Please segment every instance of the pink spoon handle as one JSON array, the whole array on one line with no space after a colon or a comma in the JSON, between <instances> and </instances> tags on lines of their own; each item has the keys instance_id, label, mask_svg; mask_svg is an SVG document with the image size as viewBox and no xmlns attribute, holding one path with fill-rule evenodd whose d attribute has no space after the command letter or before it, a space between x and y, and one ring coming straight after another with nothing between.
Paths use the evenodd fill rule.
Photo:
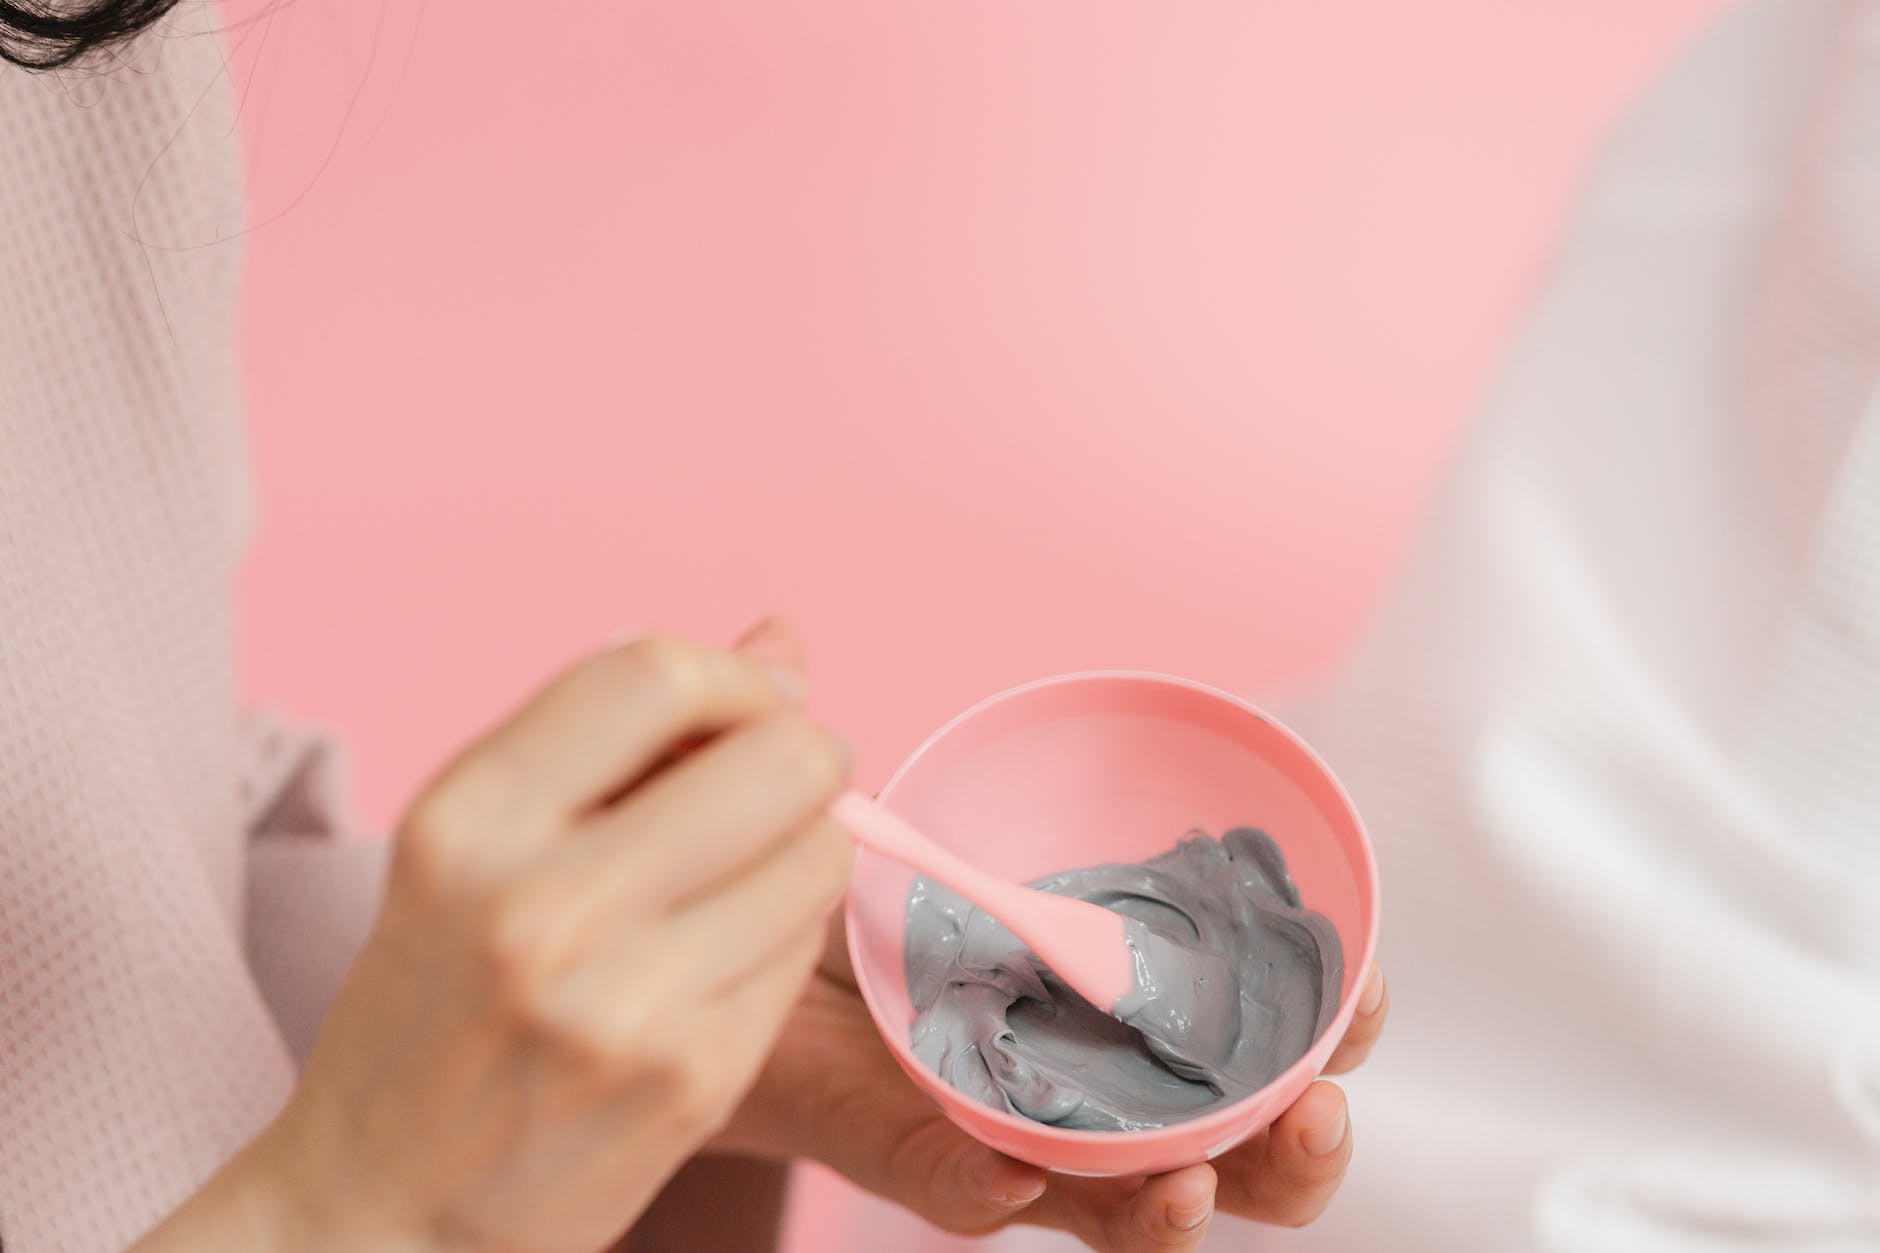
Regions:
<instances>
[{"instance_id":1,"label":"pink spoon handle","mask_svg":"<svg viewBox=\"0 0 1880 1253\"><path fill-rule=\"evenodd\" d=\"M974 866L928 838L894 812L852 790L839 797L829 811L862 844L876 852L907 865L953 889L1000 921L1068 984L1094 1005L1110 1012L1135 987L1135 963L1122 916L1100 906L1007 882Z\"/></svg>"}]
</instances>

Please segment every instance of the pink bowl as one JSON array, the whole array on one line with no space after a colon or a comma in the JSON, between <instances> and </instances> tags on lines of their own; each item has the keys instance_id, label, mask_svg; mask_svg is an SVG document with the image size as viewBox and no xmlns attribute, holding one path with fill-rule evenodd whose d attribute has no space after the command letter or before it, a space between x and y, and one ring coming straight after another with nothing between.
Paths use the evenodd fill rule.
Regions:
<instances>
[{"instance_id":1,"label":"pink bowl","mask_svg":"<svg viewBox=\"0 0 1880 1253\"><path fill-rule=\"evenodd\" d=\"M859 853L846 911L847 936L861 992L882 1036L905 1071L969 1134L1006 1154L1053 1170L1082 1175L1125 1175L1168 1170L1212 1158L1247 1139L1283 1112L1319 1074L1354 1015L1357 995L1373 964L1379 916L1377 873L1371 846L1349 798L1324 763L1297 736L1247 702L1199 683L1156 674L1118 671L1071 674L1022 685L982 701L941 727L901 766L880 794L883 803L969 860L1016 881L1108 861L1136 861L1167 850L1191 827L1218 835L1237 824L1262 826L1279 844L1306 905L1329 918L1339 933L1346 960L1340 1011L1305 1056L1266 1087L1239 1101L1168 1127L1132 1132L1073 1131L1038 1123L973 1101L943 1082L913 1055L909 1042L912 1012L904 970L905 911L914 871L864 849Z\"/></svg>"}]
</instances>

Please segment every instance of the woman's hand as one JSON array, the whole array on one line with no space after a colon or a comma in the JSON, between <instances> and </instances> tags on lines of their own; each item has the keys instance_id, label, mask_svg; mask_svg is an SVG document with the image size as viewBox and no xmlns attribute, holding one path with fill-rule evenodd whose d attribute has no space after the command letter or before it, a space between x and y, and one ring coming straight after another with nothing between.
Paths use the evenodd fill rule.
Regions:
<instances>
[{"instance_id":1,"label":"woman's hand","mask_svg":"<svg viewBox=\"0 0 1880 1253\"><path fill-rule=\"evenodd\" d=\"M846 884L852 845L823 810L846 780L846 750L793 709L802 691L794 675L749 655L648 638L596 655L566 674L436 776L403 819L377 927L347 979L292 1100L276 1122L198 1200L250 1220L231 1245L245 1247L592 1252L624 1231L680 1163L721 1129L748 1089L819 958L825 915ZM218 1248L185 1207L147 1247Z\"/></svg>"},{"instance_id":2,"label":"woman's hand","mask_svg":"<svg viewBox=\"0 0 1880 1253\"><path fill-rule=\"evenodd\" d=\"M752 1094L719 1141L722 1147L748 1152L806 1156L823 1162L863 1187L907 1207L939 1227L962 1234L983 1234L1016 1222L1062 1228L1104 1253L1184 1253L1197 1247L1215 1210L1262 1222L1298 1226L1317 1218L1341 1183L1353 1147L1343 1092L1331 1082L1317 1081L1269 1128L1213 1162L1150 1178L1104 1179L1052 1175L981 1145L948 1121L935 1104L906 1077L883 1044L855 986L838 917L830 926L827 955ZM1382 1031L1389 999L1379 971L1360 995L1359 1011L1325 1072L1341 1074L1362 1062Z\"/></svg>"},{"instance_id":3,"label":"woman's hand","mask_svg":"<svg viewBox=\"0 0 1880 1253\"><path fill-rule=\"evenodd\" d=\"M1317 1081L1270 1127L1210 1163L1147 1178L1080 1178L1049 1173L986 1148L955 1126L905 1074L884 1045L856 987L840 914L828 920L824 958L750 1095L713 1147L763 1156L812 1158L950 1232L981 1235L1018 1222L1064 1229L1103 1253L1186 1253L1198 1246L1215 1211L1291 1227L1317 1218L1342 1181L1353 1148L1345 1097L1335 1083ZM1325 1069L1327 1075L1342 1074L1363 1062L1382 1033L1390 1001L1381 970L1373 968L1353 1021ZM779 631L766 640L766 656L799 673L803 662L792 635Z\"/></svg>"}]
</instances>

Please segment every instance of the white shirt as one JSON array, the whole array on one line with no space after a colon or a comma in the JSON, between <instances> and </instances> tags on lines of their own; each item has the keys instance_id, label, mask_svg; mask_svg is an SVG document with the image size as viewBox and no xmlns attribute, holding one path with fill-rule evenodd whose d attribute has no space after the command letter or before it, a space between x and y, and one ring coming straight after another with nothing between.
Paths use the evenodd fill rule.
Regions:
<instances>
[{"instance_id":1,"label":"white shirt","mask_svg":"<svg viewBox=\"0 0 1880 1253\"><path fill-rule=\"evenodd\" d=\"M1394 1020L1370 1066L1350 1082L1359 1152L1346 1190L1320 1227L1272 1246L1339 1250L1880 1250L1880 5L1783 0L1736 9L1699 43L1615 138L1538 305L1390 610L1343 690L1303 726L1352 788L1377 842L1384 887L1383 960L1393 982Z\"/></svg>"},{"instance_id":2,"label":"white shirt","mask_svg":"<svg viewBox=\"0 0 1880 1253\"><path fill-rule=\"evenodd\" d=\"M1295 1234L1217 1219L1206 1249L1711 1251L1880 1249L1880 3L1769 0L1732 11L1697 43L1617 134L1394 601L1342 690L1297 721L1354 791L1380 853L1384 905L1381 956L1393 984L1393 1021L1371 1063L1349 1078L1357 1153L1345 1189L1319 1224ZM864 1246L912 1250L954 1246L872 1201ZM1015 1229L980 1246L1006 1251L1079 1248L1066 1236Z\"/></svg>"}]
</instances>

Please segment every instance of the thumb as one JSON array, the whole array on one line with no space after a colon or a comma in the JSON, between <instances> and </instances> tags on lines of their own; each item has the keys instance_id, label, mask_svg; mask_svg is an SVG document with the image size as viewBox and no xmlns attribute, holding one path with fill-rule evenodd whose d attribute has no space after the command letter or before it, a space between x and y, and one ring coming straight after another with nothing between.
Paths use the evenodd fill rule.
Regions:
<instances>
[{"instance_id":1,"label":"thumb","mask_svg":"<svg viewBox=\"0 0 1880 1253\"><path fill-rule=\"evenodd\" d=\"M983 1234L997 1229L1016 1219L1046 1191L1046 1173L1040 1168L1009 1158L975 1141L943 1119L927 1125L897 1155L886 1193L939 1227L961 1234Z\"/></svg>"}]
</instances>

